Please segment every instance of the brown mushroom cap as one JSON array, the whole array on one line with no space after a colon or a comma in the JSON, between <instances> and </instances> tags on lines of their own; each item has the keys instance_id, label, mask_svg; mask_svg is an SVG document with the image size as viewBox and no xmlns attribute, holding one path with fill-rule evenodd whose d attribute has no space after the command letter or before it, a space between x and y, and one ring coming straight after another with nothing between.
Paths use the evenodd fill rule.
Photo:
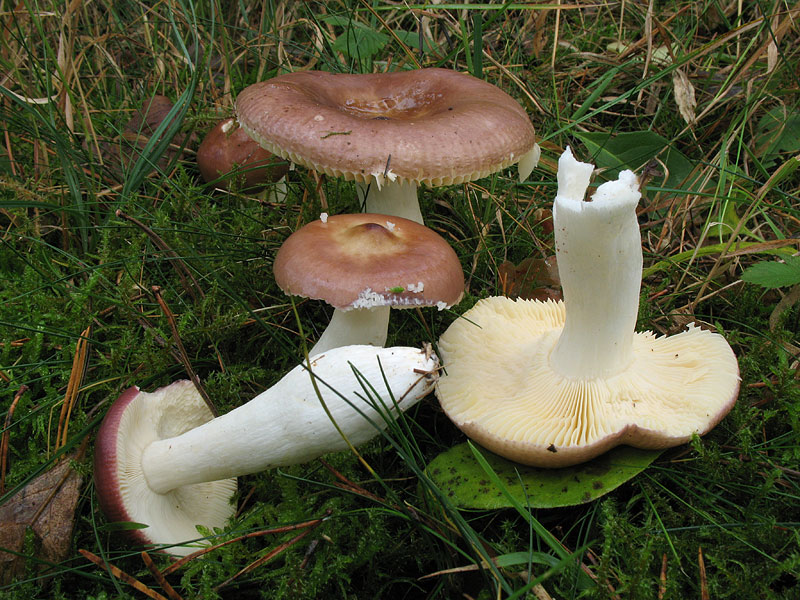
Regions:
<instances>
[{"instance_id":1,"label":"brown mushroom cap","mask_svg":"<svg viewBox=\"0 0 800 600\"><path fill-rule=\"evenodd\" d=\"M459 183L483 177L515 163L535 147L534 129L524 109L512 97L493 85L468 75L445 69L432 68L381 74L337 74L315 71L291 73L251 85L241 92L236 101L236 118L250 136L273 153L305 166L327 174L367 183L375 176L381 183L384 172L391 181L410 181L433 186Z\"/></svg>"},{"instance_id":2,"label":"brown mushroom cap","mask_svg":"<svg viewBox=\"0 0 800 600\"><path fill-rule=\"evenodd\" d=\"M425 226L403 218L367 213L335 215L311 222L289 236L277 253L274 264L275 281L288 294L323 300L341 310L391 305L396 307L437 306L444 308L457 303L463 294L464 280L462 267L454 251L443 238Z\"/></svg>"},{"instance_id":3,"label":"brown mushroom cap","mask_svg":"<svg viewBox=\"0 0 800 600\"><path fill-rule=\"evenodd\" d=\"M197 165L205 182L214 182L219 188L228 189L234 180L245 190L256 188L264 184L276 182L287 173L289 166L249 137L232 117L221 121L208 133L199 146L197 153ZM228 174L232 177L220 179Z\"/></svg>"}]
</instances>

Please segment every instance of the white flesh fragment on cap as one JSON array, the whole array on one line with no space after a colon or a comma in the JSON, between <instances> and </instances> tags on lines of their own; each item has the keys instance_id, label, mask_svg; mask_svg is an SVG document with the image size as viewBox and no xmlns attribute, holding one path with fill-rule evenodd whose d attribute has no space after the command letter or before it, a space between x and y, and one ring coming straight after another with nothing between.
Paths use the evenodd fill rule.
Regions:
<instances>
[{"instance_id":1,"label":"white flesh fragment on cap","mask_svg":"<svg viewBox=\"0 0 800 600\"><path fill-rule=\"evenodd\" d=\"M516 300L500 297L483 299L445 332L438 345L446 371L437 385L437 394L445 411L455 424L484 446L515 461L541 466L564 466L585 461L622 442L644 448L670 447L710 430L735 403L739 384L737 360L723 336L690 325L687 331L671 337L657 337L650 332L634 333L638 304L642 262L639 232L635 211L639 196L635 175L623 171L618 180L601 185L589 203L583 200L593 166L576 161L568 149L559 161L558 192L553 212L559 270L564 293L564 302Z\"/></svg>"},{"instance_id":2,"label":"white flesh fragment on cap","mask_svg":"<svg viewBox=\"0 0 800 600\"><path fill-rule=\"evenodd\" d=\"M385 185L387 185L396 182L398 176L390 169L386 169L388 170L375 172L371 173L372 179L377 186L379 190Z\"/></svg>"}]
</instances>

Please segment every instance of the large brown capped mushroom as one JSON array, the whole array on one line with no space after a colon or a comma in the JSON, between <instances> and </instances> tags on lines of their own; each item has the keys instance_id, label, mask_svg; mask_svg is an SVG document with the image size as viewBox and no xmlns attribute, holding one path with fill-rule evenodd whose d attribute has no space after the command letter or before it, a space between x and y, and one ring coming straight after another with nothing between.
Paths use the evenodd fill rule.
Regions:
<instances>
[{"instance_id":1,"label":"large brown capped mushroom","mask_svg":"<svg viewBox=\"0 0 800 600\"><path fill-rule=\"evenodd\" d=\"M271 152L317 171L355 181L368 186L365 211L400 216L422 223L416 192L418 184L433 186L461 183L486 176L508 166L519 163L521 179L525 179L538 161L539 149L535 142L534 129L524 109L512 97L493 85L468 75L444 69L432 68L402 72L375 74L337 74L313 71L291 73L249 86L236 99L236 118L250 136Z\"/></svg>"}]
</instances>

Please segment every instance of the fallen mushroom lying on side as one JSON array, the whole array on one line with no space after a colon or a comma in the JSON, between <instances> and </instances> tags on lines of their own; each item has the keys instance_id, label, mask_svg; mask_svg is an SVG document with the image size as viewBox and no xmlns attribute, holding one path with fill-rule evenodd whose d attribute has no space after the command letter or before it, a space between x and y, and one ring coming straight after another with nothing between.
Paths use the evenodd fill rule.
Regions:
<instances>
[{"instance_id":1,"label":"fallen mushroom lying on side","mask_svg":"<svg viewBox=\"0 0 800 600\"><path fill-rule=\"evenodd\" d=\"M426 226L404 218L367 213L326 216L307 224L289 236L277 253L274 264L274 277L280 288L288 294L323 300L335 308L331 321L308 355L312 356L336 347L354 344L384 345L387 338L390 308L436 307L443 309L459 303L465 286L462 266L452 247L438 234Z\"/></svg>"},{"instance_id":2,"label":"fallen mushroom lying on side","mask_svg":"<svg viewBox=\"0 0 800 600\"><path fill-rule=\"evenodd\" d=\"M513 300L501 296L481 300L443 333L438 348L446 374L439 380L436 391L443 409L458 427L486 448L514 461L541 467L562 467L586 461L619 444L655 449L678 445L713 428L734 405L739 389L738 363L724 337L691 324L685 332L667 337L635 332L643 262L636 208L640 195L635 174L624 170L617 180L602 184L589 201L584 198L594 166L576 161L568 148L559 160L558 190L553 209L557 263L563 289L564 302Z\"/></svg>"},{"instance_id":3,"label":"fallen mushroom lying on side","mask_svg":"<svg viewBox=\"0 0 800 600\"><path fill-rule=\"evenodd\" d=\"M392 73L340 74L317 71L293 72L251 85L243 90L236 99L236 117L244 130L270 152L317 171L357 182L366 190L365 211L402 217L423 223L417 195L417 185L437 186L457 184L481 178L517 163L520 179L525 180L538 162L540 148L535 142L534 128L524 109L516 100L494 85L466 74L439 68L427 68Z\"/></svg>"},{"instance_id":4,"label":"fallen mushroom lying on side","mask_svg":"<svg viewBox=\"0 0 800 600\"><path fill-rule=\"evenodd\" d=\"M136 543L166 547L167 552L184 556L198 547L185 544L200 537L195 525L211 528L223 528L236 509L230 502L236 489L236 477L276 467L306 462L324 454L349 448L331 420L316 393L309 370L300 364L274 385L253 400L215 419L191 382L182 380L148 394L132 387L123 393L110 408L98 432L94 458L95 485L100 505L109 520L142 523L148 527L129 531ZM353 445L361 444L376 436L398 410L404 411L428 393L438 376L438 359L427 351L406 347L378 348L370 346L349 346L330 351L312 360L310 367L325 405L341 431Z\"/></svg>"}]
</instances>

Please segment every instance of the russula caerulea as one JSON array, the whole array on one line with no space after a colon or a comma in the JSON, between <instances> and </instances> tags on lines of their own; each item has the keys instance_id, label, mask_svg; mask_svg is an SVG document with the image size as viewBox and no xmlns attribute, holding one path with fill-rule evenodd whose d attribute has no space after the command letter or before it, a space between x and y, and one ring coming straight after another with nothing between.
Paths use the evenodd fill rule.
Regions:
<instances>
[{"instance_id":1,"label":"russula caerulea","mask_svg":"<svg viewBox=\"0 0 800 600\"><path fill-rule=\"evenodd\" d=\"M584 200L593 166L576 161L568 148L559 161L558 190L553 209L556 251L564 302L516 300L498 296L481 300L443 333L438 346L445 373L437 383L437 397L451 420L469 436L493 452L522 463L544 467L561 467L586 461L619 444L655 449L678 445L713 428L735 404L739 386L738 363L724 337L691 324L685 332L667 337L635 332L643 261L636 208L640 195L635 174L624 170L617 180L601 184L590 200Z\"/></svg>"},{"instance_id":2,"label":"russula caerulea","mask_svg":"<svg viewBox=\"0 0 800 600\"><path fill-rule=\"evenodd\" d=\"M480 178L518 163L520 179L524 181L538 162L539 148L535 142L534 129L524 109L510 96L492 84L465 74L445 69L427 68L408 71L374 74L339 74L317 71L294 72L256 83L244 89L236 99L236 118L250 136L272 153L317 171L355 181L369 188L365 200L366 211L403 217L422 223L417 194L417 185L434 186L456 184Z\"/></svg>"},{"instance_id":3,"label":"russula caerulea","mask_svg":"<svg viewBox=\"0 0 800 600\"><path fill-rule=\"evenodd\" d=\"M390 308L410 308L432 306L443 309L460 301L465 288L463 272L459 259L449 244L432 229L408 219L368 213L326 216L309 223L289 236L277 253L274 264L274 273L277 284L288 294L327 301L335 309L330 323L310 352L310 357L338 346L354 344L368 344L381 346L386 342Z\"/></svg>"},{"instance_id":4,"label":"russula caerulea","mask_svg":"<svg viewBox=\"0 0 800 600\"><path fill-rule=\"evenodd\" d=\"M300 364L269 389L247 403L215 419L191 382L181 381L147 394L134 387L124 392L110 408L98 432L94 458L95 485L100 505L109 520L143 523L148 527L128 532L138 544L162 547L171 554L185 555L197 549L197 524L210 528L223 528L236 508L230 503L237 486L235 477L275 467L305 462L327 453L349 448L323 406L352 445L362 444L376 435L398 411L407 409L428 393L437 377L438 359L428 352L406 347L380 348L369 346L352 346L335 349L311 361L310 370ZM322 399L316 394L312 373Z\"/></svg>"},{"instance_id":5,"label":"russula caerulea","mask_svg":"<svg viewBox=\"0 0 800 600\"><path fill-rule=\"evenodd\" d=\"M286 175L289 167L288 163L264 149L240 128L233 117L219 121L207 134L197 149L197 164L202 176L205 181L223 189L238 187L246 192L280 180Z\"/></svg>"}]
</instances>

